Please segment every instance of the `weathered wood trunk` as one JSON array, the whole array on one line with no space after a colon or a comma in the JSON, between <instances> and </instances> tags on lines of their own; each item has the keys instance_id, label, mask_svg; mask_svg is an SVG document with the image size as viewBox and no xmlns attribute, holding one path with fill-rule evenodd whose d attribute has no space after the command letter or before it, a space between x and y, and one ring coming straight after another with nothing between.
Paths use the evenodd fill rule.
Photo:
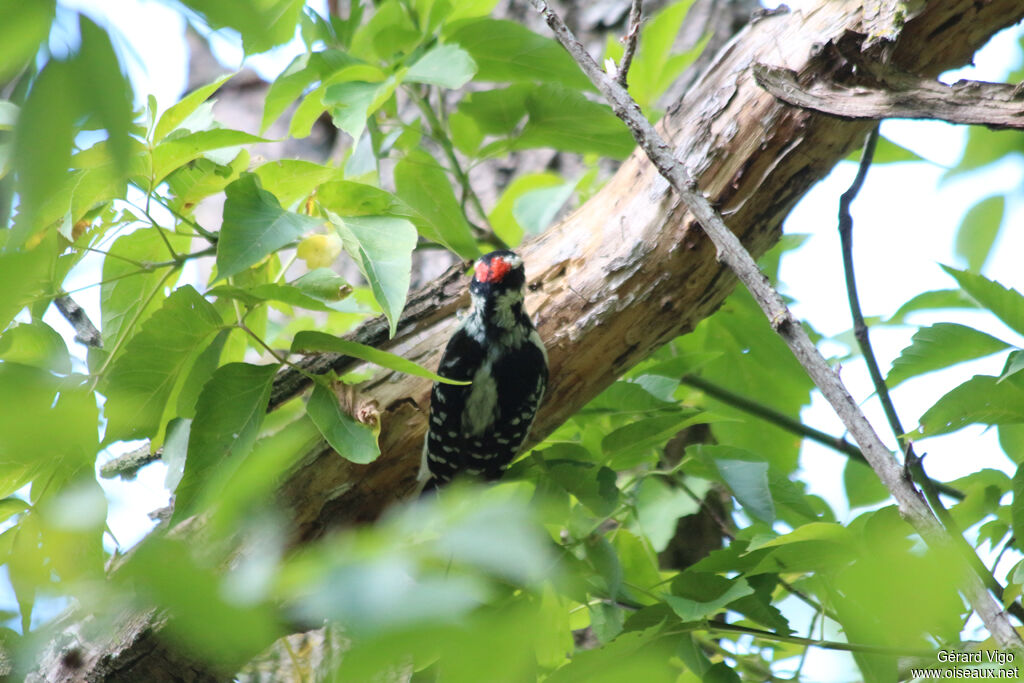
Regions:
<instances>
[{"instance_id":1,"label":"weathered wood trunk","mask_svg":"<svg viewBox=\"0 0 1024 683\"><path fill-rule=\"evenodd\" d=\"M531 438L541 439L656 347L692 328L721 304L735 280L717 261L713 247L646 158L636 152L602 190L573 215L521 248L531 288L526 301L550 350L551 383ZM826 77L850 67L838 50L860 50L865 33L878 34L877 16L865 17L861 1L825 0L806 13L776 13L753 22L720 52L709 68L659 125L702 189L751 252L759 256L779 239L783 219L801 197L861 141L870 123L843 120L786 106L756 86L752 66L761 62L792 69L805 78ZM279 501L293 515L295 544L317 538L329 527L370 520L412 492L424 430L429 383L413 377L384 375L365 384L345 401L357 409L380 410L382 458L367 467L351 464L322 447L309 454L280 488ZM81 614L64 619L64 636L53 640L31 681L201 681L222 679L160 641L160 622L149 615L134 615L118 633L88 634ZM897 68L930 77L965 62L992 34L1024 17L1024 4L1017 0L932 0L895 33L895 43L877 43L866 59L886 55ZM421 294L388 349L432 367L454 325L454 312L467 304L462 276L452 272Z\"/></svg>"}]
</instances>

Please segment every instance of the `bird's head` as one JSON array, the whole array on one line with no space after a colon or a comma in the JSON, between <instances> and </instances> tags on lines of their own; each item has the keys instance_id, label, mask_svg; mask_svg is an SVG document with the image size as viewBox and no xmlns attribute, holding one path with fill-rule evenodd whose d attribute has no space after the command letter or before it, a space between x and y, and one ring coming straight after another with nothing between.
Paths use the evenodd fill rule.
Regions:
<instances>
[{"instance_id":1,"label":"bird's head","mask_svg":"<svg viewBox=\"0 0 1024 683\"><path fill-rule=\"evenodd\" d=\"M525 272L522 259L512 251L504 250L497 250L484 255L476 261L473 279L470 286L472 294L488 299L498 296L507 292L521 292L525 284Z\"/></svg>"}]
</instances>

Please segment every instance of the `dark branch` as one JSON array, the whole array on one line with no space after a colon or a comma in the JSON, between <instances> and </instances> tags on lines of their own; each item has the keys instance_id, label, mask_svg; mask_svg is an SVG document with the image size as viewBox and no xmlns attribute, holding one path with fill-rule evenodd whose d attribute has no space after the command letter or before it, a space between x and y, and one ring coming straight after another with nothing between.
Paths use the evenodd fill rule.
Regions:
<instances>
[{"instance_id":1,"label":"dark branch","mask_svg":"<svg viewBox=\"0 0 1024 683\"><path fill-rule=\"evenodd\" d=\"M87 346L98 348L102 348L101 333L90 320L83 309L68 294L54 299L54 305L75 330L75 340Z\"/></svg>"},{"instance_id":2,"label":"dark branch","mask_svg":"<svg viewBox=\"0 0 1024 683\"><path fill-rule=\"evenodd\" d=\"M912 442L907 439L871 345L869 331L859 302L852 253L853 222L850 206L862 187L872 161L878 138L877 124L868 134L856 176L850 187L840 196L838 220L846 285L855 337L887 420L905 458L905 466L915 481L922 489L929 504L940 521L950 534L958 550L991 592L1003 603L1003 587L967 543L959 526L942 503L939 485L930 478L923 469L921 458L916 454ZM1024 620L1024 609L1018 602L1012 602L1006 609L1019 620Z\"/></svg>"},{"instance_id":3,"label":"dark branch","mask_svg":"<svg viewBox=\"0 0 1024 683\"><path fill-rule=\"evenodd\" d=\"M952 123L988 126L992 128L1024 129L1024 95L1021 85L1001 84L962 80L952 85L895 71L877 64L870 65L871 76L877 82L872 84L817 81L809 84L800 83L796 72L780 67L759 64L754 67L754 76L759 85L774 96L792 105L850 119L871 119L898 118L943 120Z\"/></svg>"},{"instance_id":4,"label":"dark branch","mask_svg":"<svg viewBox=\"0 0 1024 683\"><path fill-rule=\"evenodd\" d=\"M681 378L682 383L700 390L723 403L763 419L791 433L809 439L832 449L868 466L868 464L859 448L848 441L811 427L772 408L726 389L695 375L686 375ZM957 500L963 500L966 494L942 482L932 482L941 493Z\"/></svg>"}]
</instances>

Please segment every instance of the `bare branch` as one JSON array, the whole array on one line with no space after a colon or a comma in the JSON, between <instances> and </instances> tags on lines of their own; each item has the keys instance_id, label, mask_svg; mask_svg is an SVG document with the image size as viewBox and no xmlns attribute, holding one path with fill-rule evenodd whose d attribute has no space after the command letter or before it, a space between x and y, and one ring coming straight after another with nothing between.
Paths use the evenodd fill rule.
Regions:
<instances>
[{"instance_id":1,"label":"bare branch","mask_svg":"<svg viewBox=\"0 0 1024 683\"><path fill-rule=\"evenodd\" d=\"M927 475L911 441L905 437L905 431L894 405L871 344L869 330L860 305L854 268L852 243L854 222L850 210L850 206L862 187L873 158L880 128L876 124L868 134L856 176L850 186L840 197L838 222L847 292L855 337L889 426L905 458L904 464L916 483L921 487L932 510L952 537L956 548L992 593L1003 603L1003 587L967 543L959 526L945 507L939 495L939 485ZM1024 621L1024 609L1014 600L1006 609L1019 620Z\"/></svg>"},{"instance_id":2,"label":"bare branch","mask_svg":"<svg viewBox=\"0 0 1024 683\"><path fill-rule=\"evenodd\" d=\"M616 82L623 88L628 88L627 80L630 67L638 44L642 11L642 0L632 0L627 27L627 32L621 40L625 43L624 52L616 74Z\"/></svg>"},{"instance_id":3,"label":"bare branch","mask_svg":"<svg viewBox=\"0 0 1024 683\"><path fill-rule=\"evenodd\" d=\"M103 464L100 468L100 475L107 479L120 478L124 480L134 479L140 469L145 466L162 458L162 448L152 452L149 444L148 444L122 455L118 456Z\"/></svg>"},{"instance_id":4,"label":"bare branch","mask_svg":"<svg viewBox=\"0 0 1024 683\"><path fill-rule=\"evenodd\" d=\"M91 321L83 309L68 294L54 299L54 305L75 330L75 340L87 346L98 348L102 348L102 342L100 332Z\"/></svg>"},{"instance_id":5,"label":"bare branch","mask_svg":"<svg viewBox=\"0 0 1024 683\"><path fill-rule=\"evenodd\" d=\"M1024 129L1024 94L1020 85L1002 84L963 80L951 85L902 73L874 63L869 69L877 84L846 84L839 82L818 81L808 84L801 84L795 71L779 67L759 64L754 67L755 80L768 92L789 104L849 119L877 119L890 118L935 119L959 124L982 125L994 128Z\"/></svg>"},{"instance_id":6,"label":"bare branch","mask_svg":"<svg viewBox=\"0 0 1024 683\"><path fill-rule=\"evenodd\" d=\"M900 465L881 440L835 372L820 353L751 256L697 187L686 168L675 158L672 148L657 132L625 90L598 66L556 13L542 0L530 0L531 4L541 13L558 40L608 101L616 115L626 123L644 152L686 205L717 248L719 260L724 261L750 291L777 333L781 336L860 446L866 458L897 502L901 513L930 546L948 547L952 540L909 479L904 476ZM965 578L964 590L968 600L999 645L1009 650L1024 652L1024 642L1013 628L1005 614L976 575L972 573Z\"/></svg>"}]
</instances>

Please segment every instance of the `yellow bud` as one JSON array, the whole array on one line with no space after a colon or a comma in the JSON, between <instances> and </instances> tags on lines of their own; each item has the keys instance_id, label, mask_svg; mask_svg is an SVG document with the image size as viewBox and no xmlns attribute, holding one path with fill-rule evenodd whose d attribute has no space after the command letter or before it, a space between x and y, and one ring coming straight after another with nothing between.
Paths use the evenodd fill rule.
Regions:
<instances>
[{"instance_id":1,"label":"yellow bud","mask_svg":"<svg viewBox=\"0 0 1024 683\"><path fill-rule=\"evenodd\" d=\"M304 261L310 270L331 265L341 252L342 248L342 242L336 234L312 234L301 241L297 249L297 256Z\"/></svg>"}]
</instances>

